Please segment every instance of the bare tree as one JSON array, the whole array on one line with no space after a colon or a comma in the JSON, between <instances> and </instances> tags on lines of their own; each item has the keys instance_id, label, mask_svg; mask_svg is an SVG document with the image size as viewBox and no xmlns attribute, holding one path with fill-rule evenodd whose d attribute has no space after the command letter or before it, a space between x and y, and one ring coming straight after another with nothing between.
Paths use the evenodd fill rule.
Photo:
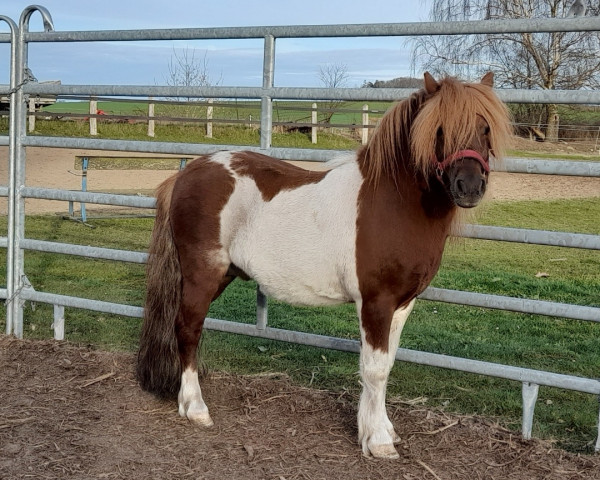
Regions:
<instances>
[{"instance_id":1,"label":"bare tree","mask_svg":"<svg viewBox=\"0 0 600 480\"><path fill-rule=\"evenodd\" d=\"M498 85L531 89L577 89L587 87L597 88L600 84L600 37L597 32L556 32L548 33L489 34L454 36L420 37L415 43L413 62L437 74L448 74L466 76L480 76L484 71L493 70ZM430 14L432 21L445 21L555 17L565 16L573 0L434 0ZM558 118L556 105L545 105L543 122L547 124L546 136L550 139L557 139ZM588 8L588 15L599 15L600 6ZM538 114L534 109L529 109L529 114Z\"/></svg>"},{"instance_id":2,"label":"bare tree","mask_svg":"<svg viewBox=\"0 0 600 480\"><path fill-rule=\"evenodd\" d=\"M348 68L346 64L340 63L333 64L327 64L319 66L318 76L321 83L325 88L341 88L347 86L349 78ZM344 102L340 100L330 100L332 101L325 102L324 105L327 111L323 114L322 121L325 123L330 123L335 109L340 108Z\"/></svg>"},{"instance_id":3,"label":"bare tree","mask_svg":"<svg viewBox=\"0 0 600 480\"><path fill-rule=\"evenodd\" d=\"M201 57L198 54L197 49L186 47L180 50L174 49L168 64L168 71L165 77L165 81L168 86L197 87L201 87L217 85L221 82L220 77L216 82L211 78L207 52L205 51ZM202 107L194 104L203 100L202 98L194 97L179 97L172 99L178 101L185 101L188 105L179 105L175 108L170 110L169 114L188 117L197 117L202 114L206 107Z\"/></svg>"}]
</instances>

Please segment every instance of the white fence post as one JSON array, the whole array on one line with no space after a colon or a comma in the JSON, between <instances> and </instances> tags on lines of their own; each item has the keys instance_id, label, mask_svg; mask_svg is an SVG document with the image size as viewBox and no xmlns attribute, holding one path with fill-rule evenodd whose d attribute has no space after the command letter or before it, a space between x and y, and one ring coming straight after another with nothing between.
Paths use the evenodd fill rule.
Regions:
<instances>
[{"instance_id":1,"label":"white fence post","mask_svg":"<svg viewBox=\"0 0 600 480\"><path fill-rule=\"evenodd\" d=\"M211 120L213 119L213 99L208 99L207 101L208 107L207 105L207 110L206 117L207 115L206 132L206 137L209 138L213 138L213 124Z\"/></svg>"},{"instance_id":2,"label":"white fence post","mask_svg":"<svg viewBox=\"0 0 600 480\"><path fill-rule=\"evenodd\" d=\"M91 99L90 100L90 106L89 111L90 115L89 119L90 129L90 135L94 136L97 135L97 119L94 115L98 114L97 113L97 100L93 98Z\"/></svg>"},{"instance_id":3,"label":"white fence post","mask_svg":"<svg viewBox=\"0 0 600 480\"><path fill-rule=\"evenodd\" d=\"M312 143L317 145L317 127L318 123L317 112L317 103L312 103L311 121L312 125L311 132Z\"/></svg>"},{"instance_id":4,"label":"white fence post","mask_svg":"<svg viewBox=\"0 0 600 480\"><path fill-rule=\"evenodd\" d=\"M154 121L155 112L154 107L155 107L154 103L149 103L148 106L148 115L149 119L148 124L148 131L147 135L150 137L154 137L155 135L155 119ZM149 97L149 100L153 100L153 97Z\"/></svg>"},{"instance_id":5,"label":"white fence post","mask_svg":"<svg viewBox=\"0 0 600 480\"><path fill-rule=\"evenodd\" d=\"M29 101L29 112L33 114L29 116L29 132L34 132L35 130L35 100L34 98L30 98Z\"/></svg>"},{"instance_id":6,"label":"white fence post","mask_svg":"<svg viewBox=\"0 0 600 480\"><path fill-rule=\"evenodd\" d=\"M362 144L363 145L367 144L368 143L369 133L368 124L369 126L369 120L368 105L364 104L362 110L363 108L362 119L362 125L363 125L361 138Z\"/></svg>"}]
</instances>

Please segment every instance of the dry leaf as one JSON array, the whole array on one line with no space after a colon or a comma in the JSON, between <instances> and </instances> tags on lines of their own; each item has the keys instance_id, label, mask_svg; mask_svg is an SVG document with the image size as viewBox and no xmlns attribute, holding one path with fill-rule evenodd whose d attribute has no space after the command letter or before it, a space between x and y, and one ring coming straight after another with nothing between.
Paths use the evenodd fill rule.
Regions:
<instances>
[{"instance_id":1,"label":"dry leaf","mask_svg":"<svg viewBox=\"0 0 600 480\"><path fill-rule=\"evenodd\" d=\"M538 272L535 276L535 277L540 278L546 278L550 276L548 273L544 272Z\"/></svg>"}]
</instances>

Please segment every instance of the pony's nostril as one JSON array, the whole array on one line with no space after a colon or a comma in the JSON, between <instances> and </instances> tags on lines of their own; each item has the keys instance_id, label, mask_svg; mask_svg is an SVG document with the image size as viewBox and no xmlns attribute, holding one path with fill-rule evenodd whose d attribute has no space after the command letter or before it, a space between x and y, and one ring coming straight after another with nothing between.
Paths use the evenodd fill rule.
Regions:
<instances>
[{"instance_id":1,"label":"pony's nostril","mask_svg":"<svg viewBox=\"0 0 600 480\"><path fill-rule=\"evenodd\" d=\"M456 184L457 192L461 194L465 194L465 184L463 180L458 178Z\"/></svg>"}]
</instances>

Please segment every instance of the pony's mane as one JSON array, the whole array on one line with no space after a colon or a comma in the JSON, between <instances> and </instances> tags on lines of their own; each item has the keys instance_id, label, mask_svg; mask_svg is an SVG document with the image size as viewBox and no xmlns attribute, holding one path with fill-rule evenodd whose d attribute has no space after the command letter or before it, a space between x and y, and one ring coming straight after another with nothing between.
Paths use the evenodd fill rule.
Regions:
<instances>
[{"instance_id":1,"label":"pony's mane","mask_svg":"<svg viewBox=\"0 0 600 480\"><path fill-rule=\"evenodd\" d=\"M421 172L426 179L430 176L433 166L432 159L435 155L438 128L442 127L444 140L443 153L445 157L469 145L476 131L478 115L488 123L490 130L489 138L494 157L498 160L502 158L512 132L507 108L498 98L491 87L480 83L465 83L451 77L441 80L439 90L431 95L423 89L416 92L408 98L392 107L382 118L369 143L364 150L364 172L366 180L376 185L383 176L391 176L396 181L401 170Z\"/></svg>"}]
</instances>

